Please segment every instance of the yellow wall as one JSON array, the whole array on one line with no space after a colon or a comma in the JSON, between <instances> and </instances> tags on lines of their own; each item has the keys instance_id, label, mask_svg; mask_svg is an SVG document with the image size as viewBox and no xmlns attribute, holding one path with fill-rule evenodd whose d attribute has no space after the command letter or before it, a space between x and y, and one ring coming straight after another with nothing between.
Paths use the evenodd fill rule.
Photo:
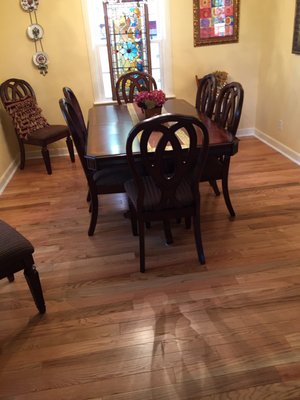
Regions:
<instances>
[{"instance_id":1,"label":"yellow wall","mask_svg":"<svg viewBox=\"0 0 300 400\"><path fill-rule=\"evenodd\" d=\"M259 66L259 85L257 108L256 128L282 143L300 154L300 137L299 130L300 120L299 116L300 106L300 55L291 54L295 8L295 0L285 0L284 2L276 1L272 1L272 11L268 16L268 22L262 25L262 54ZM267 15L268 11L268 5L261 3L264 8L264 14ZM279 120L283 120L283 128L279 130Z\"/></svg>"},{"instance_id":2,"label":"yellow wall","mask_svg":"<svg viewBox=\"0 0 300 400\"><path fill-rule=\"evenodd\" d=\"M42 76L32 62L32 56L35 51L33 42L27 38L26 31L30 23L29 14L22 10L18 0L1 2L0 29L1 64L0 71L0 82L12 77L24 79L32 85L35 91L39 105L42 109L43 113L50 123L64 123L58 104L58 100L62 95L62 86L69 86L73 89L80 100L85 117L93 101L93 95L88 56L81 5L81 0L41 1L37 14L39 24L44 28L43 47L49 58L49 72L46 76ZM7 121L3 121L3 128L0 127L0 178L18 153L17 141L14 132L7 128ZM53 146L65 147L65 142L61 141ZM4 112L1 106L0 113L2 121ZM29 148L33 150L38 148Z\"/></svg>"},{"instance_id":3,"label":"yellow wall","mask_svg":"<svg viewBox=\"0 0 300 400\"><path fill-rule=\"evenodd\" d=\"M5 115L4 117L1 109L0 132L0 179L2 174L3 174L14 159L17 151L16 142L14 139L14 132L12 132L4 134L4 132L8 132L8 131L4 122L2 122L2 115L5 119Z\"/></svg>"},{"instance_id":4,"label":"yellow wall","mask_svg":"<svg viewBox=\"0 0 300 400\"><path fill-rule=\"evenodd\" d=\"M258 68L260 53L260 33L259 29L253 29L254 25L259 28L260 24L254 24L261 0L241 0L240 17L240 38L238 43L196 47L193 46L193 12L192 5L187 8L187 3L180 0L170 0L171 8L172 45L173 57L173 65L174 91L177 97L184 98L193 104L195 100L195 77L196 73L200 77L207 73L217 70L224 70L228 72L230 81L238 81L242 83L245 91L245 99L240 128L247 128L255 126L255 119L258 82Z\"/></svg>"},{"instance_id":5,"label":"yellow wall","mask_svg":"<svg viewBox=\"0 0 300 400\"><path fill-rule=\"evenodd\" d=\"M202 75L217 69L226 70L229 74L231 80L237 80L243 84L245 91L245 99L240 128L257 128L298 152L300 148L298 129L298 121L300 74L300 56L291 54L291 47L295 4L295 0L241 0L240 27L240 43L233 44L199 47L193 47L193 18L192 1L169 0L170 8L172 43L174 94L179 98L184 98L193 103L195 96L195 74ZM43 43L50 60L48 76L43 77L31 63L34 45L26 36L26 29L30 24L29 15L20 8L19 0L2 2L0 18L0 34L1 56L0 81L13 77L19 77L29 81L35 89L39 104L50 123L64 123L58 105L58 100L62 95L62 86L70 86L74 91L80 100L85 116L93 101L93 94L87 47L81 5L81 0L41 1L37 14L39 23L43 26L45 33ZM0 178L18 153L16 140L3 117L3 110L0 109L2 124L0 128ZM278 119L283 119L283 131L277 130ZM64 147L64 143L60 141L59 146Z\"/></svg>"}]
</instances>

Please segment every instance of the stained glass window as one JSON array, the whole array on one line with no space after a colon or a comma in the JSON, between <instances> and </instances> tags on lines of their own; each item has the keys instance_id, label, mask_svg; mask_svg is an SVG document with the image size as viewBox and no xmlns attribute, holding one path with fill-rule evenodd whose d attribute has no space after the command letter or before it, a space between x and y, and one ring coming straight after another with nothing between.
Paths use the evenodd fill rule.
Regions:
<instances>
[{"instance_id":1,"label":"stained glass window","mask_svg":"<svg viewBox=\"0 0 300 400\"><path fill-rule=\"evenodd\" d=\"M81 0L83 9L83 15L85 22L90 63L92 81L95 99L95 103L111 102L113 96L112 92L111 71L110 65L113 65L109 59L111 52L108 52L108 45L105 20L103 3L117 4L121 2L122 0ZM171 48L169 0L141 0L138 4L147 3L149 38L151 54L151 59L149 54L147 59L151 61L148 70L144 67L144 72L150 72L157 84L158 89L163 89L169 96L173 96L172 83L172 65ZM112 17L115 14L111 13ZM127 1L123 0L123 3Z\"/></svg>"},{"instance_id":2,"label":"stained glass window","mask_svg":"<svg viewBox=\"0 0 300 400\"><path fill-rule=\"evenodd\" d=\"M149 22L147 5L142 2L136 1L123 1L119 3L104 3L104 8L106 31L107 46L108 51L111 81L113 97L115 100L115 86L116 82L121 75L127 72L136 70L151 73L150 36L156 36L156 25L151 25L149 33Z\"/></svg>"}]
</instances>

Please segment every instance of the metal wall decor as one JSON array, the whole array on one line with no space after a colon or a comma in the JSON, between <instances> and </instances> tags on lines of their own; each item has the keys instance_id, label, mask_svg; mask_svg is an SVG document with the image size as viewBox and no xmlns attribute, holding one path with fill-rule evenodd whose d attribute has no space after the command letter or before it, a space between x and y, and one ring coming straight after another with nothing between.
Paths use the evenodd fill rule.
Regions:
<instances>
[{"instance_id":1,"label":"metal wall decor","mask_svg":"<svg viewBox=\"0 0 300 400\"><path fill-rule=\"evenodd\" d=\"M32 59L34 64L38 69L44 77L48 72L48 55L44 51L42 40L44 33L42 26L38 23L36 11L38 10L39 0L20 0L21 7L24 11L29 13L30 20L30 24L27 29L27 34L28 38L34 42L35 52Z\"/></svg>"}]
</instances>

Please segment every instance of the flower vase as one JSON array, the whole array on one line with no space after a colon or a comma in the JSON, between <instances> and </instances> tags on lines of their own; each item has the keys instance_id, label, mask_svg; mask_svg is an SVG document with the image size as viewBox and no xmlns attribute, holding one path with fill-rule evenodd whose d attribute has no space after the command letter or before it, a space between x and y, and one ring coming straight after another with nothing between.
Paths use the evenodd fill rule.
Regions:
<instances>
[{"instance_id":1,"label":"flower vase","mask_svg":"<svg viewBox=\"0 0 300 400\"><path fill-rule=\"evenodd\" d=\"M150 118L157 115L160 115L162 111L162 107L153 107L155 108L148 109L144 109L145 119Z\"/></svg>"}]
</instances>

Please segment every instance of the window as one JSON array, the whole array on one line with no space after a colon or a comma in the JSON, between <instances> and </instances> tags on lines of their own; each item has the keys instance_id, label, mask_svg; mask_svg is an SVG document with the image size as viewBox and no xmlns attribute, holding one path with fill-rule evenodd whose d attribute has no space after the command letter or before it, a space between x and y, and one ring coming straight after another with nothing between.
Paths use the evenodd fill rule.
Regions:
<instances>
[{"instance_id":1,"label":"window","mask_svg":"<svg viewBox=\"0 0 300 400\"><path fill-rule=\"evenodd\" d=\"M85 18L87 36L89 48L91 71L94 89L95 99L95 103L104 102L108 102L112 100L112 90L111 83L110 64L108 48L108 43L106 35L103 1L99 0L82 0L83 9ZM147 32L149 38L150 48L149 54L152 56L147 63L147 54L144 54L144 69L147 73L149 63L151 67L151 72L159 87L163 89L169 97L172 95L171 84L172 79L171 68L170 38L169 31L169 23L167 16L168 0L147 0L149 22ZM115 55L111 53L111 63L116 62ZM107 16L112 18L115 14L112 13ZM134 3L144 3L141 1ZM124 3L129 3L125 0Z\"/></svg>"},{"instance_id":2,"label":"window","mask_svg":"<svg viewBox=\"0 0 300 400\"><path fill-rule=\"evenodd\" d=\"M104 12L106 27L106 38L110 70L110 74L113 97L115 101L115 88L118 78L125 73L132 71L143 71L152 74L150 48L149 21L147 4L137 1L126 0L119 3L104 3Z\"/></svg>"}]
</instances>

